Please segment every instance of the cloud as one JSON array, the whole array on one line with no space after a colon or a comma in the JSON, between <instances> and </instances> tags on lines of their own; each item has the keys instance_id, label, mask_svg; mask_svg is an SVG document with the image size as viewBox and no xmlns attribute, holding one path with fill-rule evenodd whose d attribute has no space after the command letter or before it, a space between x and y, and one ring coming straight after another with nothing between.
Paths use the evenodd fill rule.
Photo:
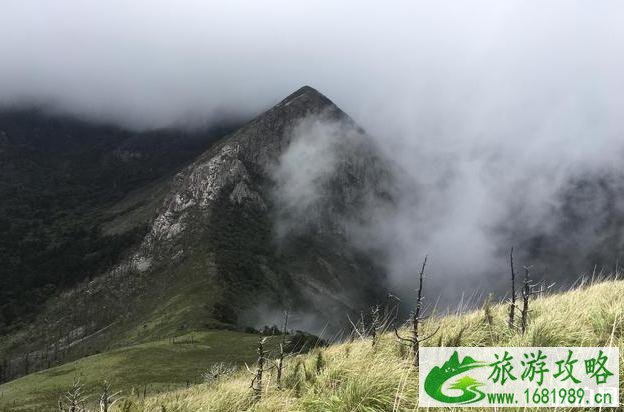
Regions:
<instances>
[{"instance_id":1,"label":"cloud","mask_svg":"<svg viewBox=\"0 0 624 412\"><path fill-rule=\"evenodd\" d=\"M550 114L562 103L572 104L575 98L602 104L605 98L618 99L618 78L622 64L620 40L623 30L616 19L623 7L620 2L551 1L537 5L519 1L499 2L472 0L451 5L433 1L397 1L387 4L370 1L333 2L328 0L295 3L284 0L270 0L262 3L240 0L225 2L143 0L123 1L65 0L5 0L0 6L0 95L4 101L44 101L59 109L126 122L141 127L155 127L181 121L200 121L225 109L253 113L277 101L302 84L311 84L329 95L367 126L387 130L387 122L372 123L383 114L392 118L390 131L401 133L414 130L430 135L462 126L474 132L496 109L500 123L508 116L529 120L545 108Z\"/></svg>"},{"instance_id":2,"label":"cloud","mask_svg":"<svg viewBox=\"0 0 624 412\"><path fill-rule=\"evenodd\" d=\"M289 132L292 136L290 144L280 157L279 162L272 174L272 178L275 182L275 190L273 194L279 206L279 215L277 221L277 233L280 238L293 231L303 230L314 220L318 219L318 208L328 196L326 192L326 187L331 177L335 175L337 163L337 145L343 134L348 138L352 131L345 128L339 123L316 116L304 119Z\"/></svg>"},{"instance_id":3,"label":"cloud","mask_svg":"<svg viewBox=\"0 0 624 412\"><path fill-rule=\"evenodd\" d=\"M122 1L64 0L4 0L0 5L0 103L44 103L51 109L143 128L206 122L229 113L249 115L262 110L305 83L324 92L368 131L403 173L398 212L381 211L370 220L395 256L389 268L397 285L403 285L426 252L431 256L430 272L440 279L467 279L467 286L486 281L481 273L506 271L503 250L531 235L551 236L560 229L567 187L585 176L611 175L621 166L624 98L624 61L622 16L624 3L617 1L548 0L543 2L470 0L459 2L421 1L333 1L295 2L283 0L222 2L145 0ZM329 168L333 161L321 134L313 140L292 146L283 161L301 162L305 173L281 177L311 193L321 175L306 168L306 157L323 158ZM584 199L599 216L594 222L604 221L604 190ZM283 194L292 204L310 202L310 197L292 198L287 187ZM580 232L584 238L603 226L587 224Z\"/></svg>"}]
</instances>

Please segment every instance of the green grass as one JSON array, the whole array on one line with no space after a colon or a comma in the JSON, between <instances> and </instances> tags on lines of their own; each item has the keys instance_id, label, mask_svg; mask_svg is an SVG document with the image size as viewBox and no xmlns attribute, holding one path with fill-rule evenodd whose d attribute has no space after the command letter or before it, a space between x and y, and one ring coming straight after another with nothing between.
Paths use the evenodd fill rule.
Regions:
<instances>
[{"instance_id":1,"label":"green grass","mask_svg":"<svg viewBox=\"0 0 624 412\"><path fill-rule=\"evenodd\" d=\"M385 334L374 348L369 339L339 344L305 355L288 359L283 388L278 390L273 372L266 374L261 401L254 400L250 387L251 376L244 370L233 377L210 383L153 395L145 399L130 396L126 400L126 411L244 411L408 411L417 409L418 376L412 365L411 354L401 350L392 334ZM483 309L461 315L453 315L432 319L425 323L423 333L427 334L440 325L440 333L428 343L432 345L477 346L592 346L611 345L620 347L620 353L624 355L624 281L609 281L560 294L537 299L532 302L529 327L524 336L509 329L506 322L508 306L496 305L492 307L493 324L489 326ZM322 368L317 368L319 352L324 364ZM468 412L477 408L467 408Z\"/></svg>"},{"instance_id":2,"label":"green grass","mask_svg":"<svg viewBox=\"0 0 624 412\"><path fill-rule=\"evenodd\" d=\"M194 334L194 342L190 344L190 334L178 338L179 343L163 340L122 348L30 375L0 386L0 409L45 411L54 409L57 396L70 387L74 378L78 375L92 394L97 392L97 385L106 378L114 384L114 388L123 390L124 402L116 405L117 411L133 412L165 410L169 412L224 411L407 411L418 409L418 377L409 352L401 349L392 334L384 334L373 348L369 339L337 344L303 355L287 359L282 388L277 388L274 370L265 374L261 401L255 400L250 387L251 375L243 369L232 376L209 383L200 383L200 374L217 361L253 362L258 336L229 331L211 331ZM450 315L429 319L424 325L424 335L440 325L440 332L427 343L431 345L478 346L618 346L624 356L624 281L607 281L556 295L536 299L531 303L530 322L527 332L523 335L509 329L506 322L508 306L495 304L491 309L493 323L489 325L484 309L460 315ZM145 388L148 397L142 397Z\"/></svg>"},{"instance_id":3,"label":"green grass","mask_svg":"<svg viewBox=\"0 0 624 412\"><path fill-rule=\"evenodd\" d=\"M0 410L27 410L37 411L54 410L59 396L71 386L75 377L79 377L87 390L92 395L96 394L102 382L108 379L116 390L122 389L127 396L132 393L143 394L144 388L149 396L156 392L186 387L187 383L195 384L201 381L201 373L209 368L211 364L221 361L238 363L254 361L258 336L231 331L217 330L205 332L197 332L178 337L175 344L170 339L122 348L108 352L91 356L50 369L31 374L0 386Z\"/></svg>"}]
</instances>

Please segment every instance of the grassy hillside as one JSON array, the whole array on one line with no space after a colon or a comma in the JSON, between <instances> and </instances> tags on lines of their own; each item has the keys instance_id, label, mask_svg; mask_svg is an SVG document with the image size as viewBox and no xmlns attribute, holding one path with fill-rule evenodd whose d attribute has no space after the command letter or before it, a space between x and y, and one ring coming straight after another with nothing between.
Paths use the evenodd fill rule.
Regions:
<instances>
[{"instance_id":1,"label":"grassy hillside","mask_svg":"<svg viewBox=\"0 0 624 412\"><path fill-rule=\"evenodd\" d=\"M231 378L151 396L146 399L130 396L116 409L130 411L357 411L399 411L415 409L417 404L417 373L410 365L410 355L398 346L392 334L385 334L373 349L369 339L334 345L307 355L288 359L283 389L277 389L274 374L267 374L261 400L255 402L250 388L251 377L247 371L241 371ZM524 336L509 330L506 324L507 307L499 305L492 307L493 321L492 326L487 322L484 309L462 315L451 315L429 320L425 325L425 334L440 325L440 333L430 341L429 345L464 346L586 346L617 345L623 350L624 281L610 281L576 289L567 293L536 299L531 307L529 328Z\"/></svg>"},{"instance_id":2,"label":"grassy hillside","mask_svg":"<svg viewBox=\"0 0 624 412\"><path fill-rule=\"evenodd\" d=\"M104 379L110 381L116 391L123 388L125 393L142 393L152 394L158 391L170 390L201 382L201 373L206 371L215 362L225 361L234 363L253 362L255 357L255 347L258 339L257 335L222 330L189 334L177 337L174 341L169 339L121 348L108 352L87 357L70 363L28 375L0 386L0 410L30 410L35 411L56 410L55 406L59 396L71 386L75 378L79 377L91 399L95 399L95 395Z\"/></svg>"}]
</instances>

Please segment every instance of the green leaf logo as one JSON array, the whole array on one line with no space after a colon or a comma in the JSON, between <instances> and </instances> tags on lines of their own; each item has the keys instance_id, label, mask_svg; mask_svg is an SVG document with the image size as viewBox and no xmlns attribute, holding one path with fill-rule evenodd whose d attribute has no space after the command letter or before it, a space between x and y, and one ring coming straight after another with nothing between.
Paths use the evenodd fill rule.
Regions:
<instances>
[{"instance_id":1,"label":"green leaf logo","mask_svg":"<svg viewBox=\"0 0 624 412\"><path fill-rule=\"evenodd\" d=\"M453 383L449 389L459 390L463 392L459 395L455 396L448 396L442 392L443 385L450 379L460 374L473 369L489 365L484 362L479 362L468 356L466 356L460 363L458 353L456 350L448 360L440 367L434 366L425 378L424 386L425 392L435 400L446 403L461 404L465 404L477 402L481 400L485 397L484 393L476 388L485 385L469 376L464 376Z\"/></svg>"}]
</instances>

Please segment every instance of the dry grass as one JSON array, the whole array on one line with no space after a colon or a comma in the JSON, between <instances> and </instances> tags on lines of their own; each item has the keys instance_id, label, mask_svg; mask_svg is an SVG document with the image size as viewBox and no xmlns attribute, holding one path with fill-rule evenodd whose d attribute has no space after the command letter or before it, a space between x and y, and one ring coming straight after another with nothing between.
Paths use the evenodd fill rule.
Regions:
<instances>
[{"instance_id":1,"label":"dry grass","mask_svg":"<svg viewBox=\"0 0 624 412\"><path fill-rule=\"evenodd\" d=\"M391 334L387 333L382 336L378 344L372 347L370 341L337 344L321 350L324 367L318 368L319 351L287 360L283 389L277 389L274 374L267 373L261 401L254 401L248 373L244 371L226 379L140 400L128 399L124 409L120 404L117 410L136 411L401 411L417 410L417 374L411 366L410 354L401 349ZM529 327L524 336L510 331L507 325L507 306L499 305L491 306L491 325L483 309L465 314L432 319L424 323L424 335L441 324L439 335L429 341L429 345L481 346L581 346L618 345L623 355L624 281L606 281L601 283L580 287L566 293L536 299L532 304Z\"/></svg>"}]
</instances>

